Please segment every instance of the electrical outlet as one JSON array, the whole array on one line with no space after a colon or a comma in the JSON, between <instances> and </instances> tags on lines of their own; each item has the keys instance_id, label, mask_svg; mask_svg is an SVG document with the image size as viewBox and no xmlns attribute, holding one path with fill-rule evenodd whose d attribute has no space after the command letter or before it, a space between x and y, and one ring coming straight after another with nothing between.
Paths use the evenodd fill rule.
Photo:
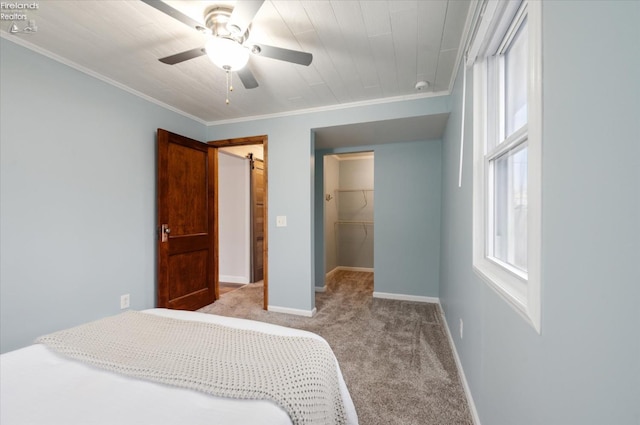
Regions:
<instances>
[{"instance_id":1,"label":"electrical outlet","mask_svg":"<svg viewBox=\"0 0 640 425\"><path fill-rule=\"evenodd\" d=\"M120 308L122 309L126 309L130 307L130 294L122 294L120 300Z\"/></svg>"},{"instance_id":2,"label":"electrical outlet","mask_svg":"<svg viewBox=\"0 0 640 425\"><path fill-rule=\"evenodd\" d=\"M459 324L459 329L460 339L463 339L463 321L460 317Z\"/></svg>"}]
</instances>

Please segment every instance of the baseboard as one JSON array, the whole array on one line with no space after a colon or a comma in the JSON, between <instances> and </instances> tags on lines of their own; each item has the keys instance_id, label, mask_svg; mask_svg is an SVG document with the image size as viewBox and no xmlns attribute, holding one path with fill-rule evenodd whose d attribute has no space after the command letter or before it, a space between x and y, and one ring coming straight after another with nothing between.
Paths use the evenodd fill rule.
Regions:
<instances>
[{"instance_id":1,"label":"baseboard","mask_svg":"<svg viewBox=\"0 0 640 425\"><path fill-rule=\"evenodd\" d=\"M449 341L449 345L451 346L455 361L463 387L467 400L474 425L481 425L478 413L465 375L464 370L450 331L447 320L441 305L439 305L440 312Z\"/></svg>"},{"instance_id":2,"label":"baseboard","mask_svg":"<svg viewBox=\"0 0 640 425\"><path fill-rule=\"evenodd\" d=\"M222 275L221 275L219 277L219 281L229 283L246 284L250 283L248 278L245 276Z\"/></svg>"},{"instance_id":3,"label":"baseboard","mask_svg":"<svg viewBox=\"0 0 640 425\"><path fill-rule=\"evenodd\" d=\"M337 272L339 269L340 268L336 267L334 268L328 272L325 273L325 277L328 277Z\"/></svg>"},{"instance_id":4,"label":"baseboard","mask_svg":"<svg viewBox=\"0 0 640 425\"><path fill-rule=\"evenodd\" d=\"M342 266L338 266L329 273L331 273L335 271L342 270L347 271L368 272L374 272L374 268L358 267Z\"/></svg>"},{"instance_id":5,"label":"baseboard","mask_svg":"<svg viewBox=\"0 0 640 425\"><path fill-rule=\"evenodd\" d=\"M439 304L439 298L437 297L418 296L412 295L399 294L391 293L377 292L373 292L373 297L376 298L388 299L405 301L409 301L431 303L435 303Z\"/></svg>"},{"instance_id":6,"label":"baseboard","mask_svg":"<svg viewBox=\"0 0 640 425\"><path fill-rule=\"evenodd\" d=\"M369 272L373 273L375 269L371 268L356 267L342 266L337 266L325 274L325 279L328 279L332 277L332 275L341 270L350 271ZM315 292L326 292L326 285L322 286L315 286Z\"/></svg>"},{"instance_id":7,"label":"baseboard","mask_svg":"<svg viewBox=\"0 0 640 425\"><path fill-rule=\"evenodd\" d=\"M267 310L271 312L283 313L288 314L307 317L312 317L316 314L317 310L315 307L311 310L293 309L294 308L281 307L269 305L268 306Z\"/></svg>"}]
</instances>

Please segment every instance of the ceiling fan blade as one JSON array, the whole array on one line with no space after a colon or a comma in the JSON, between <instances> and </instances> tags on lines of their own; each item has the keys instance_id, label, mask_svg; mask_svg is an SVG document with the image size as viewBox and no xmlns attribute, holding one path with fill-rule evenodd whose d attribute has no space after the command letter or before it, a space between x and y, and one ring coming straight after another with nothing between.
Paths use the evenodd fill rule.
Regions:
<instances>
[{"instance_id":1,"label":"ceiling fan blade","mask_svg":"<svg viewBox=\"0 0 640 425\"><path fill-rule=\"evenodd\" d=\"M202 23L197 21L177 10L173 8L167 4L161 1L157 0L141 0L141 1L162 12L181 22L190 27L202 32L206 31L206 27Z\"/></svg>"},{"instance_id":2,"label":"ceiling fan blade","mask_svg":"<svg viewBox=\"0 0 640 425\"><path fill-rule=\"evenodd\" d=\"M205 48L196 48L190 50L179 53L166 57L160 59L158 60L166 64L172 65L192 59L206 54Z\"/></svg>"},{"instance_id":3,"label":"ceiling fan blade","mask_svg":"<svg viewBox=\"0 0 640 425\"><path fill-rule=\"evenodd\" d=\"M257 55L307 66L311 64L313 57L311 53L293 50L262 44L254 44L251 48L252 52Z\"/></svg>"},{"instance_id":4,"label":"ceiling fan blade","mask_svg":"<svg viewBox=\"0 0 640 425\"><path fill-rule=\"evenodd\" d=\"M252 89L258 87L258 83L250 69L246 66L241 69L237 71L238 76L246 89Z\"/></svg>"},{"instance_id":5,"label":"ceiling fan blade","mask_svg":"<svg viewBox=\"0 0 640 425\"><path fill-rule=\"evenodd\" d=\"M253 19L264 2L264 0L244 0L242 1L237 1L229 20L227 27L233 34L244 34Z\"/></svg>"}]
</instances>

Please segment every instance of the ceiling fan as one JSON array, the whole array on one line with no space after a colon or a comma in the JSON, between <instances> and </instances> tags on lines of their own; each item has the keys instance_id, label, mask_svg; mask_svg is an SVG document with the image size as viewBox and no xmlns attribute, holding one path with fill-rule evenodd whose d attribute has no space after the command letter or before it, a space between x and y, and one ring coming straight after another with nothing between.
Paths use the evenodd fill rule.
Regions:
<instances>
[{"instance_id":1,"label":"ceiling fan","mask_svg":"<svg viewBox=\"0 0 640 425\"><path fill-rule=\"evenodd\" d=\"M259 43L247 42L250 32L251 22L265 0L247 0L237 1L235 7L221 6L212 6L205 11L204 18L204 25L161 1L157 0L140 0L143 2L204 34L209 34L210 36L205 46L192 49L159 59L163 63L174 65L206 54L215 65L227 72L236 72L246 89L258 88L258 83L250 69L246 65L251 54L307 66L312 62L312 54L304 52Z\"/></svg>"}]
</instances>

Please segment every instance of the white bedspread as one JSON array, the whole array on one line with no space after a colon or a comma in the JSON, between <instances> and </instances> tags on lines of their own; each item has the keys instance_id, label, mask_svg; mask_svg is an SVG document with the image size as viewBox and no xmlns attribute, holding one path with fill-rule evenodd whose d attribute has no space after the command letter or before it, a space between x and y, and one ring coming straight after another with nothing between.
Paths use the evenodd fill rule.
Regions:
<instances>
[{"instance_id":1,"label":"white bedspread","mask_svg":"<svg viewBox=\"0 0 640 425\"><path fill-rule=\"evenodd\" d=\"M290 425L291 421L285 411L272 402L239 400L215 397L194 391L134 379L93 368L82 363L63 358L40 344L0 355L0 421L3 425L20 424L84 424L140 424L247 425L251 424ZM161 309L151 309L147 313L187 320L196 320L245 329L251 329L278 335L301 336L323 339L316 334L259 322L200 313ZM350 425L357 425L357 417L354 406L336 362L340 383L340 388Z\"/></svg>"}]
</instances>

